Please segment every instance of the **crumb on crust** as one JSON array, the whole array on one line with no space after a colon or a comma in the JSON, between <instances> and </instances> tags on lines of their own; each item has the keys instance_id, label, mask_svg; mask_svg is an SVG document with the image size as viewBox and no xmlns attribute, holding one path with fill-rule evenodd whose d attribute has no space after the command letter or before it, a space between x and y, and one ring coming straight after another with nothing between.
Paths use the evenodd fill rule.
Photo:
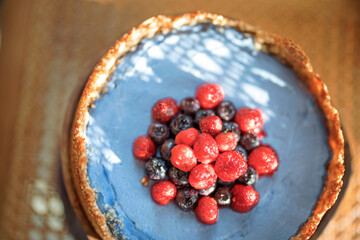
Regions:
<instances>
[{"instance_id":1,"label":"crumb on crust","mask_svg":"<svg viewBox=\"0 0 360 240\"><path fill-rule=\"evenodd\" d=\"M150 179L148 178L150 177L144 176L146 177L142 178L140 182L146 187L147 187Z\"/></svg>"}]
</instances>

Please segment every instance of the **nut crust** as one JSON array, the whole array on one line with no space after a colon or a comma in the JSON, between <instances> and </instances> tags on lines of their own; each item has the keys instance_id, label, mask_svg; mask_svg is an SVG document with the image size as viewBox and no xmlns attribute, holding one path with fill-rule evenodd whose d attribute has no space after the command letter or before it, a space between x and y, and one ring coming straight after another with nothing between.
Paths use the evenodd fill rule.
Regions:
<instances>
[{"instance_id":1,"label":"nut crust","mask_svg":"<svg viewBox=\"0 0 360 240\"><path fill-rule=\"evenodd\" d=\"M83 91L75 114L70 137L70 164L72 179L78 196L87 216L95 230L103 239L115 239L106 223L106 219L97 205L95 192L90 186L87 174L87 161L85 147L86 127L88 122L90 106L100 95L106 84L109 76L115 67L118 60L129 52L134 51L143 38L151 38L157 34L165 34L173 29L177 29L185 25L194 25L200 23L211 23L217 26L228 26L250 35L254 38L256 48L275 56L285 64L289 65L300 77L316 100L319 107L323 111L328 132L328 142L333 152L333 156L329 163L327 171L327 178L321 194L313 210L312 216L301 226L297 234L290 239L294 240L307 239L312 236L325 213L335 202L343 184L342 179L344 172L344 140L338 112L331 104L327 88L318 75L313 72L309 59L298 45L291 41L258 29L242 21L228 19L220 15L204 12L196 12L173 17L159 16L150 18L123 36L105 55L94 69Z\"/></svg>"}]
</instances>

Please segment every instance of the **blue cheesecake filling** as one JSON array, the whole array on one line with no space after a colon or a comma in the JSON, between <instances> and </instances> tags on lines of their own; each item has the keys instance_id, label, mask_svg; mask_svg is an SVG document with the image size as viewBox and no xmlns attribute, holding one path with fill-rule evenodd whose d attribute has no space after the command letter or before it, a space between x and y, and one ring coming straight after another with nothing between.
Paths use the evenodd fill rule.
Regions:
<instances>
[{"instance_id":1,"label":"blue cheesecake filling","mask_svg":"<svg viewBox=\"0 0 360 240\"><path fill-rule=\"evenodd\" d=\"M116 238L144 239L287 239L294 235L311 214L313 208L321 192L326 174L326 165L332 154L327 141L327 131L324 125L323 114L319 109L310 93L294 72L269 55L255 50L253 40L232 28L220 28L207 23L193 26L185 26L166 35L158 35L151 39L144 39L136 50L128 54L120 60L108 83L107 92L94 102L94 107L90 111L86 140L86 151L88 159L88 173L89 183L96 193L98 206L108 220L109 227ZM237 108L245 107L260 108L264 114L266 136L262 143L271 145L277 152L280 164L275 176L260 178L254 187L260 194L260 201L256 208L244 215L228 209L220 209L218 222L211 226L200 224L192 212L183 212L173 203L161 207L152 201L149 187L144 187L139 181L145 176L144 163L133 158L132 151L132 143L139 135L145 135L151 122L151 107L158 100L165 97L172 97L178 101L189 96L194 96L196 87L205 82L219 83L224 89L226 95L225 99L233 102Z\"/></svg>"}]
</instances>

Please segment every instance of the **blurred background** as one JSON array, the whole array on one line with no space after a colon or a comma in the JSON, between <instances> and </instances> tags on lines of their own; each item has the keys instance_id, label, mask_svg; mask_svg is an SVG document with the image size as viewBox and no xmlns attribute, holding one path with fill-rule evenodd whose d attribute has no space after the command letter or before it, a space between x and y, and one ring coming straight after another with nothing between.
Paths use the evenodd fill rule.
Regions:
<instances>
[{"instance_id":1,"label":"blurred background","mask_svg":"<svg viewBox=\"0 0 360 240\"><path fill-rule=\"evenodd\" d=\"M291 0L256 0L252 1L236 0L211 1L207 0L159 0L155 1L141 0L64 0L60 1L36 0L6 0L0 2L1 19L0 84L0 158L0 239L84 239L85 235L69 205L62 182L59 148L65 114L80 86L86 79L92 69L109 47L126 32L149 17L161 14L173 15L200 10L208 11L243 20L251 24L293 40L303 48L310 58L315 70L328 86L333 103L339 109L352 156L352 176L344 196L335 214L319 238L323 240L341 239L360 239L360 174L358 170L360 166L360 96L360 0L321 0L313 1Z\"/></svg>"}]
</instances>

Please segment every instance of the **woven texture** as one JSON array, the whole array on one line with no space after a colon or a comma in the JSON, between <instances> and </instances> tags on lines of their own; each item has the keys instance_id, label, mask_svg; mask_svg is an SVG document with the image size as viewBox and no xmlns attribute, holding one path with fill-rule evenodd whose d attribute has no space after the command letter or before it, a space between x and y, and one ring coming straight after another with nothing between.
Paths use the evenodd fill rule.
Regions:
<instances>
[{"instance_id":1,"label":"woven texture","mask_svg":"<svg viewBox=\"0 0 360 240\"><path fill-rule=\"evenodd\" d=\"M360 46L360 2L353 0L315 1L289 1L281 0L239 1L225 0L221 1L189 0L179 1L81 0L77 1L69 0L56 1L40 0L9 0L2 3L2 36L0 58L0 108L4 110L0 122L0 193L2 197L0 201L0 239L81 239L86 237L69 205L62 182L59 154L59 148L63 121L73 95L108 48L127 31L149 17L161 14L172 15L199 10L204 10L243 20L251 24L293 40L301 46L310 58L315 70L328 86L334 105L339 109L342 122L351 148L353 173L345 195L336 213L323 232L319 239L325 240L340 239L360 239L360 139L360 98L358 94L360 90Z\"/></svg>"}]
</instances>

